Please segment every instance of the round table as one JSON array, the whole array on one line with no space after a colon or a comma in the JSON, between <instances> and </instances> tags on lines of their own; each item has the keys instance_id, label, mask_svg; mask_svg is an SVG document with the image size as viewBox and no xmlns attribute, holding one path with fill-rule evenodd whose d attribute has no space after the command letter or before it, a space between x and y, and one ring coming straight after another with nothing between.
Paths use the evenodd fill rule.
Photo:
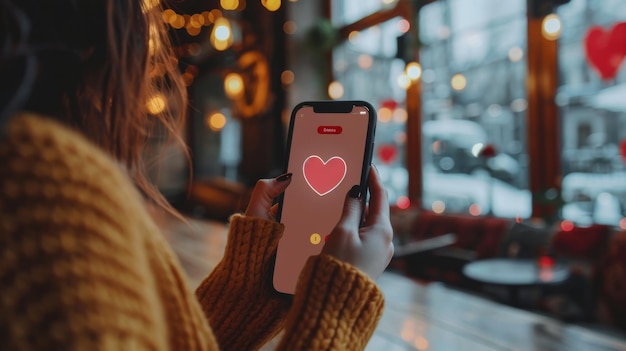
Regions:
<instances>
[{"instance_id":1,"label":"round table","mask_svg":"<svg viewBox=\"0 0 626 351\"><path fill-rule=\"evenodd\" d=\"M561 283L568 279L569 275L569 270L568 266L562 263L556 262L550 265L539 265L536 259L494 258L496 259L490 259L478 260L465 265L463 271L464 275L470 279L482 283L508 287L511 291L511 305L519 305L519 289L523 287L537 287Z\"/></svg>"}]
</instances>

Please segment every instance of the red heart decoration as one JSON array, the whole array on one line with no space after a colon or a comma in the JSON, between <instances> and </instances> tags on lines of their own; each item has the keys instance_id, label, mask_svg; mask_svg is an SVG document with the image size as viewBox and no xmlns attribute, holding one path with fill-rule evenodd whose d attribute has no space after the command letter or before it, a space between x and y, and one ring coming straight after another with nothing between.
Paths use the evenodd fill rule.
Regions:
<instances>
[{"instance_id":1,"label":"red heart decoration","mask_svg":"<svg viewBox=\"0 0 626 351\"><path fill-rule=\"evenodd\" d=\"M491 144L487 144L480 152L480 156L487 158L491 158L496 156L497 152L496 148L492 145Z\"/></svg>"},{"instance_id":2,"label":"red heart decoration","mask_svg":"<svg viewBox=\"0 0 626 351\"><path fill-rule=\"evenodd\" d=\"M332 157L326 161L323 161L318 155L311 155L303 162L303 171L304 177L309 186L319 195L323 196L331 192L338 187L345 177L347 170L346 162L340 157L336 156Z\"/></svg>"},{"instance_id":3,"label":"red heart decoration","mask_svg":"<svg viewBox=\"0 0 626 351\"><path fill-rule=\"evenodd\" d=\"M622 22L614 25L609 31L605 31L602 27L596 26L591 26L586 35L584 42L587 59L591 65L598 73L603 80L608 80L615 77L626 56L626 22Z\"/></svg>"},{"instance_id":4,"label":"red heart decoration","mask_svg":"<svg viewBox=\"0 0 626 351\"><path fill-rule=\"evenodd\" d=\"M384 144L386 145L381 145L378 149L378 155L381 160L384 164L389 164L395 160L397 156L398 152L397 148L395 145L391 144Z\"/></svg>"}]
</instances>

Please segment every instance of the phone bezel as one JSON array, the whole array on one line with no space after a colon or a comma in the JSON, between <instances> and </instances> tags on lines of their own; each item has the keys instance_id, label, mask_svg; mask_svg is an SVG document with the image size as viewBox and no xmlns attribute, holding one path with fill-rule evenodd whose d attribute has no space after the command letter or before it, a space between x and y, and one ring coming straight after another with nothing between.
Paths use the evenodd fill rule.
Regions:
<instances>
[{"instance_id":1,"label":"phone bezel","mask_svg":"<svg viewBox=\"0 0 626 351\"><path fill-rule=\"evenodd\" d=\"M355 107L364 107L368 112L368 123L367 134L365 139L363 163L361 167L361 174L360 185L362 197L366 197L367 195L369 172L373 156L374 145L377 117L375 108L368 102L360 100L336 100L332 101L307 101L299 103L292 109L286 143L285 162L283 173L287 172L289 168L289 157L290 157L293 132L299 110L305 107L312 107L315 113L320 113L324 114L329 113L351 113ZM279 196L278 203L278 209L276 215L276 221L281 221L284 197L284 193ZM272 287L277 294L283 295L288 297L292 296L292 294L279 291L274 287L272 274ZM362 201L361 216L364 216L366 201Z\"/></svg>"}]
</instances>

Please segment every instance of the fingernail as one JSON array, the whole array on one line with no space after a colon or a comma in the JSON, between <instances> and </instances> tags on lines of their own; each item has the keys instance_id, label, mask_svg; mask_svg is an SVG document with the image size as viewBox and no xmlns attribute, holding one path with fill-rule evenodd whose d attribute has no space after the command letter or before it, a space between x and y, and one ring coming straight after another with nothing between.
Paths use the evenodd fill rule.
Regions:
<instances>
[{"instance_id":1,"label":"fingernail","mask_svg":"<svg viewBox=\"0 0 626 351\"><path fill-rule=\"evenodd\" d=\"M288 180L291 179L291 178L293 174L291 173L285 173L275 178L276 181L279 182L283 182Z\"/></svg>"},{"instance_id":2,"label":"fingernail","mask_svg":"<svg viewBox=\"0 0 626 351\"><path fill-rule=\"evenodd\" d=\"M358 185L354 185L350 190L348 194L348 196L355 199L359 199L361 197L361 193L360 186Z\"/></svg>"}]
</instances>

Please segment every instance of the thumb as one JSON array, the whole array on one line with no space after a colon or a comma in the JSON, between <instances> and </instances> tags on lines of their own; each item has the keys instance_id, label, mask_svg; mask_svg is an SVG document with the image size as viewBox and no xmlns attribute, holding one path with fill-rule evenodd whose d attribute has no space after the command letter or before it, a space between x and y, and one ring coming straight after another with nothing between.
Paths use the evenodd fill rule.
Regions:
<instances>
[{"instance_id":1,"label":"thumb","mask_svg":"<svg viewBox=\"0 0 626 351\"><path fill-rule=\"evenodd\" d=\"M361 211L362 207L361 202L361 190L359 185L355 185L349 191L345 200L342 214L338 224L338 226L347 229L358 229L360 225L361 217Z\"/></svg>"},{"instance_id":2,"label":"thumb","mask_svg":"<svg viewBox=\"0 0 626 351\"><path fill-rule=\"evenodd\" d=\"M288 173L273 179L262 179L257 182L253 190L247 207L245 213L246 216L252 216L267 219L272 219L271 208L272 208L274 199L282 193L286 189L290 182L292 174Z\"/></svg>"}]
</instances>

